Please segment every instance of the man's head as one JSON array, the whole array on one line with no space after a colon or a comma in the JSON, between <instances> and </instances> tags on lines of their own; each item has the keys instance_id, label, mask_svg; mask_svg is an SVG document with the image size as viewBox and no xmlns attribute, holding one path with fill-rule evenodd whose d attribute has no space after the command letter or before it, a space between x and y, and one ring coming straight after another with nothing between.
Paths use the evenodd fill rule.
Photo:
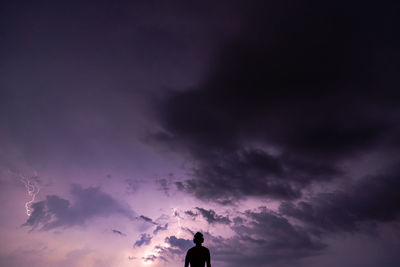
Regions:
<instances>
[{"instance_id":1,"label":"man's head","mask_svg":"<svg viewBox=\"0 0 400 267\"><path fill-rule=\"evenodd\" d=\"M203 234L199 232L197 232L194 236L193 242L197 245L201 245L204 241Z\"/></svg>"}]
</instances>

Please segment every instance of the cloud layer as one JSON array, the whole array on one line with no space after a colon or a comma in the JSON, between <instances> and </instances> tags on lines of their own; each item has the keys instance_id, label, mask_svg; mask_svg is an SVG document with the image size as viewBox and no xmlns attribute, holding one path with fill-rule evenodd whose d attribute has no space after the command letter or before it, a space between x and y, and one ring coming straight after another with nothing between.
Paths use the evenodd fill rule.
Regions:
<instances>
[{"instance_id":1,"label":"cloud layer","mask_svg":"<svg viewBox=\"0 0 400 267\"><path fill-rule=\"evenodd\" d=\"M97 217L107 217L111 215L119 215L124 216L130 219L134 219L134 212L127 206L120 203L111 196L103 192L97 187L82 188L79 184L72 184L70 192L74 199L72 205L70 201L55 195L48 195L45 200L34 203L32 206L33 211L31 216L27 220L24 226L31 226L33 229L39 227L43 230L50 230L61 227L65 228L73 226L83 226L91 219Z\"/></svg>"},{"instance_id":2,"label":"cloud layer","mask_svg":"<svg viewBox=\"0 0 400 267\"><path fill-rule=\"evenodd\" d=\"M400 172L397 167L390 172L380 176L372 176L364 178L361 182L350 185L347 190L337 191L329 193L321 193L313 197L308 201L301 201L297 204L286 202L280 205L280 212L284 215L295 218L317 230L322 231L343 231L352 232L360 230L360 224L367 222L374 223L395 221L399 218L400 212L400 207L395 203L400 203L400 196L397 191L400 187Z\"/></svg>"},{"instance_id":3,"label":"cloud layer","mask_svg":"<svg viewBox=\"0 0 400 267\"><path fill-rule=\"evenodd\" d=\"M216 210L197 207L184 213L191 219L202 217L211 225L224 224L236 233L231 239L207 234L215 258L234 266L260 266L294 262L312 256L322 255L328 245L327 240L335 234L359 233L368 228L371 234L376 225L399 221L398 192L400 188L398 167L400 131L400 107L399 80L395 74L400 52L400 39L394 36L399 23L393 12L382 6L341 1L330 3L287 1L272 3L257 1L252 3L239 31L224 42L210 60L210 64L201 81L191 88L177 88L156 100L157 119L162 129L152 135L153 141L186 158L189 177L175 181L177 189L218 206L220 213L224 206L238 207L241 200L275 201L278 208L273 211L266 208L247 210L243 214L227 217L217 214Z\"/></svg>"},{"instance_id":4,"label":"cloud layer","mask_svg":"<svg viewBox=\"0 0 400 267\"><path fill-rule=\"evenodd\" d=\"M356 159L362 154L390 150L393 146L397 147L400 130L397 121L400 116L399 103L398 80L381 64L399 49L382 36L381 28L385 28L385 33L392 33L396 29L387 19L371 21L371 14L379 11L373 6L365 5L361 11L358 6L338 1L329 5L288 2L297 8L290 9L283 3L276 4L258 3L251 13L241 32L226 42L213 60L208 73L195 89L171 92L163 99L158 102L159 120L164 130L154 135L154 139L190 156L193 164L192 178L176 184L180 190L195 194L198 198L209 199L228 204L234 199L250 196L292 200L300 198L304 189L317 182L327 182L344 175L341 166L343 162ZM356 20L352 14L358 14Z\"/></svg>"}]
</instances>

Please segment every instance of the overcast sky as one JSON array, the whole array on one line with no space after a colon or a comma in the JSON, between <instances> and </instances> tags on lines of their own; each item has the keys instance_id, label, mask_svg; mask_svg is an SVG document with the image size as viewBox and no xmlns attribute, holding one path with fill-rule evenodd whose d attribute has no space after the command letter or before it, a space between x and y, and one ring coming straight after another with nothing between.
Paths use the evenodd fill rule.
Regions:
<instances>
[{"instance_id":1,"label":"overcast sky","mask_svg":"<svg viewBox=\"0 0 400 267\"><path fill-rule=\"evenodd\" d=\"M86 266L135 266L182 267L185 253L193 244L193 234L200 230L211 253L212 265L224 267L323 267L400 267L400 92L399 73L400 51L398 4L381 2L375 5L359 1L283 1L59 1L2 1L0 14L0 266Z\"/></svg>"}]
</instances>

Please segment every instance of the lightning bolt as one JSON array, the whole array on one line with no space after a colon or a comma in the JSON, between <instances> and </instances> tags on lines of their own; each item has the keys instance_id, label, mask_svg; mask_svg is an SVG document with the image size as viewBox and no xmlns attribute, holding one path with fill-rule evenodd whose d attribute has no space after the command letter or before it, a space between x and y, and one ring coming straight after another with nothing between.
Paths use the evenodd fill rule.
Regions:
<instances>
[{"instance_id":1,"label":"lightning bolt","mask_svg":"<svg viewBox=\"0 0 400 267\"><path fill-rule=\"evenodd\" d=\"M25 203L25 207L27 216L31 216L32 212L31 204L34 202L37 195L40 191L40 188L38 184L35 180L36 178L37 180L37 176L32 177L31 179L20 176L22 182L24 183L25 187L27 190L28 195L31 196L31 200Z\"/></svg>"},{"instance_id":2,"label":"lightning bolt","mask_svg":"<svg viewBox=\"0 0 400 267\"><path fill-rule=\"evenodd\" d=\"M38 176L35 171L35 175L31 177L26 177L20 174L18 174L11 172L14 176L18 177L19 179L24 185L27 191L28 197L29 195L31 199L25 203L25 207L26 213L28 217L31 216L31 215L33 211L31 207L33 202L35 201L36 197L40 191L40 187L38 183Z\"/></svg>"}]
</instances>

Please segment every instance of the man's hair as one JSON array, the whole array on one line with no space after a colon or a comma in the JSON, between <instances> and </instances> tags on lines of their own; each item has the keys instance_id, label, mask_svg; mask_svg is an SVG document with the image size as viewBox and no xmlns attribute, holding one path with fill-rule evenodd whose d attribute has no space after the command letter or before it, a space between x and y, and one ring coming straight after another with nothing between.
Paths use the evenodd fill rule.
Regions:
<instances>
[{"instance_id":1,"label":"man's hair","mask_svg":"<svg viewBox=\"0 0 400 267\"><path fill-rule=\"evenodd\" d=\"M200 244L204 242L203 234L199 232L197 232L194 236L193 242L196 244Z\"/></svg>"}]
</instances>

